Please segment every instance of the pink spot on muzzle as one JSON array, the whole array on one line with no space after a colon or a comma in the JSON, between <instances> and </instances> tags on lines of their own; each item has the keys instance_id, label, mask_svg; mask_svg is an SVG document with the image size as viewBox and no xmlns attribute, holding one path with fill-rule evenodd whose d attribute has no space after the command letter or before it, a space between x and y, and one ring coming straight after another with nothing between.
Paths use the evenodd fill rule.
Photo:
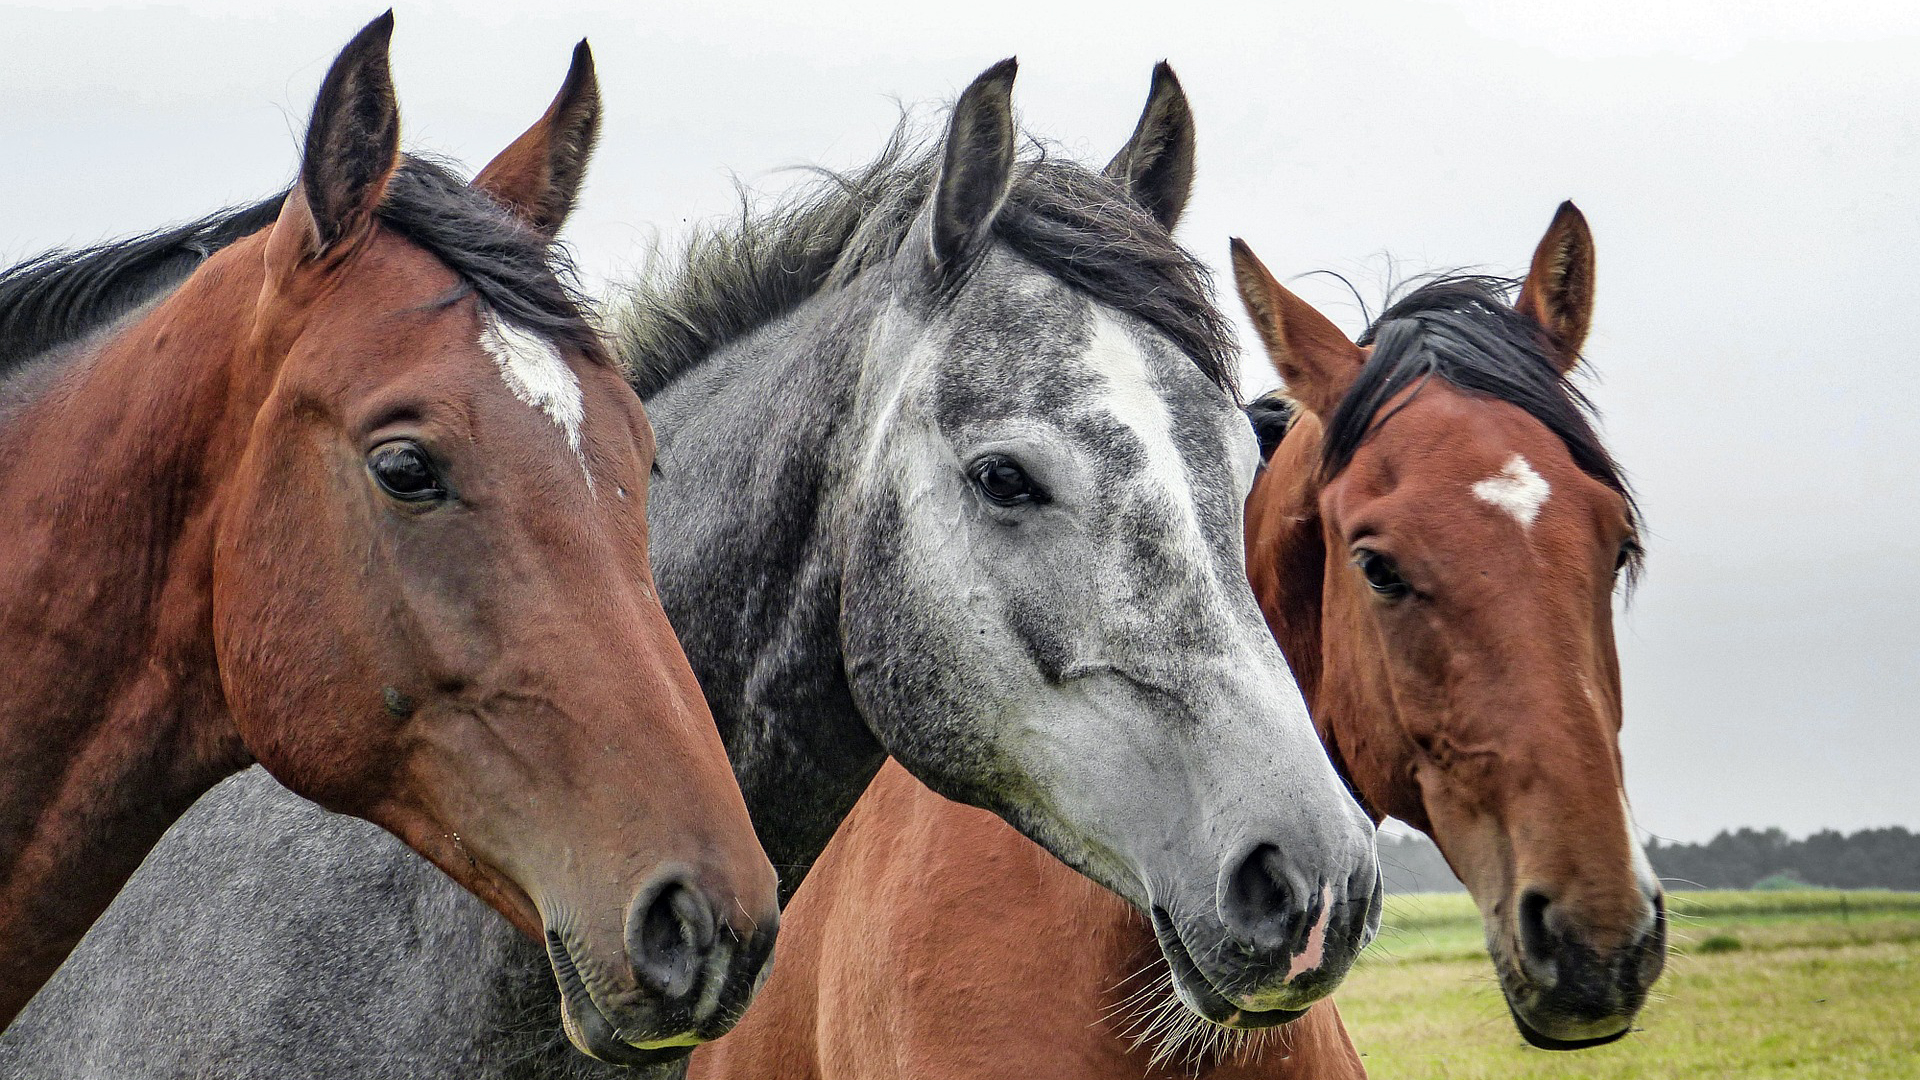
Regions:
<instances>
[{"instance_id":1,"label":"pink spot on muzzle","mask_svg":"<svg viewBox=\"0 0 1920 1080\"><path fill-rule=\"evenodd\" d=\"M1320 913L1301 952L1292 958L1287 975L1289 981L1318 968L1324 959L1326 932L1331 916L1331 885L1324 886L1320 903Z\"/></svg>"}]
</instances>

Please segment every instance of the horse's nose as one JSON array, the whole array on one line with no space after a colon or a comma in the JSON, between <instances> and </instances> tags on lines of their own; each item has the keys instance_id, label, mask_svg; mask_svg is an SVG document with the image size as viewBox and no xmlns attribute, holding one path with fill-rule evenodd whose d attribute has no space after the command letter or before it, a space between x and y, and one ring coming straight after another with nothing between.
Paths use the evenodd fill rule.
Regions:
<instances>
[{"instance_id":1,"label":"horse's nose","mask_svg":"<svg viewBox=\"0 0 1920 1080\"><path fill-rule=\"evenodd\" d=\"M1663 969L1666 946L1665 896L1657 891L1642 897L1632 931L1612 937L1617 945L1596 947L1595 935L1570 905L1556 902L1546 891L1529 887L1520 893L1516 916L1522 966L1537 989L1555 995L1567 1010L1605 1016L1635 1010Z\"/></svg>"},{"instance_id":2,"label":"horse's nose","mask_svg":"<svg viewBox=\"0 0 1920 1080\"><path fill-rule=\"evenodd\" d=\"M1295 958L1293 974L1303 974L1321 966L1324 959L1332 959L1327 944L1335 944L1343 952L1357 949L1371 932L1377 915L1379 882L1377 866L1372 858L1362 858L1344 880L1310 880L1274 843L1257 844L1225 872L1219 910L1227 931L1246 948L1264 955Z\"/></svg>"},{"instance_id":3,"label":"horse's nose","mask_svg":"<svg viewBox=\"0 0 1920 1080\"><path fill-rule=\"evenodd\" d=\"M657 994L663 1004L695 1005L711 980L727 978L742 961L764 960L778 923L777 912L751 922L752 930L728 925L730 910L746 911L737 900L724 900L701 887L690 873L669 870L657 876L638 892L628 911L625 936L629 961L639 984Z\"/></svg>"}]
</instances>

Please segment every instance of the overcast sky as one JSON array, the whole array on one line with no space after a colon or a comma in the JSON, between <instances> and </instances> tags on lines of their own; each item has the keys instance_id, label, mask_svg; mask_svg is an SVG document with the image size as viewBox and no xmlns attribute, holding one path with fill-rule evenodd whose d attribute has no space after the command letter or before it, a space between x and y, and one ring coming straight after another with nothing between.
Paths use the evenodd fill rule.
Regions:
<instances>
[{"instance_id":1,"label":"overcast sky","mask_svg":"<svg viewBox=\"0 0 1920 1080\"><path fill-rule=\"evenodd\" d=\"M1663 837L1697 841L1726 826L1919 827L1920 506L1915 499L1914 267L1920 242L1920 5L1636 0L1575 6L1522 0L1366 3L852 2L668 4L401 0L394 57L407 142L479 167L545 108L578 37L591 37L607 104L606 134L569 236L592 280L615 278L733 204L733 178L770 192L794 183L793 164L853 165L875 153L904 103L945 102L991 61L1020 56L1016 101L1028 128L1102 164L1132 129L1154 61L1170 58L1195 104L1201 169L1183 240L1219 268L1229 235L1245 236L1277 274L1337 268L1375 294L1391 258L1403 272L1465 264L1518 273L1560 199L1576 199L1598 237L1600 286L1590 387L1651 523L1649 577L1619 625L1628 707L1624 741L1629 787L1641 826ZM0 0L0 260L141 230L268 194L290 180L311 98L331 56L380 6L332 1L77 5ZM1361 314L1320 278L1297 287L1354 332ZM1249 388L1276 381L1250 353Z\"/></svg>"}]
</instances>

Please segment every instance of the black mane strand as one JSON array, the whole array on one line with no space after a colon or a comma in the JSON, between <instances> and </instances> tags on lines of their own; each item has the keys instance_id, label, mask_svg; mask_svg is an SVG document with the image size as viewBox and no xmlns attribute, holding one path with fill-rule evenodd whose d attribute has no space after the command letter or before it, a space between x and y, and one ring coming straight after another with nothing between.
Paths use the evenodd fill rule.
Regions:
<instances>
[{"instance_id":1,"label":"black mane strand","mask_svg":"<svg viewBox=\"0 0 1920 1080\"><path fill-rule=\"evenodd\" d=\"M410 155L390 179L377 215L386 226L424 248L457 274L484 304L508 322L575 349L597 362L612 364L611 355L586 315L591 306L572 284L574 273L564 250L512 216L504 206L473 187L450 166Z\"/></svg>"},{"instance_id":2,"label":"black mane strand","mask_svg":"<svg viewBox=\"0 0 1920 1080\"><path fill-rule=\"evenodd\" d=\"M1263 462L1270 458L1290 427L1296 415L1295 405L1281 392L1275 391L1261 396L1246 406L1245 411L1255 432L1259 445L1260 456Z\"/></svg>"},{"instance_id":3,"label":"black mane strand","mask_svg":"<svg viewBox=\"0 0 1920 1080\"><path fill-rule=\"evenodd\" d=\"M212 254L275 221L285 197L284 193L247 207L226 209L187 224L82 249L48 251L0 273L0 379L41 353L84 337L175 288Z\"/></svg>"}]
</instances>

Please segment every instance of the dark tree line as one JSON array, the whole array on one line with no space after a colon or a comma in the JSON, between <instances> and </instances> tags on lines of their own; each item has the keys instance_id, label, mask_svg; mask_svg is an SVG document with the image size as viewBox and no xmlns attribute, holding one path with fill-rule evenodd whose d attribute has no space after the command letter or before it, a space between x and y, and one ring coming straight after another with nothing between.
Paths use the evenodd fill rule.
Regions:
<instances>
[{"instance_id":1,"label":"dark tree line","mask_svg":"<svg viewBox=\"0 0 1920 1080\"><path fill-rule=\"evenodd\" d=\"M1843 834L1829 829L1795 841L1778 829L1723 831L1705 844L1649 843L1646 850L1654 870L1670 888L1750 888L1758 884L1789 884L1796 882L1819 887L1920 890L1920 835L1897 826ZM1388 892L1455 891L1462 888L1436 847L1424 837L1380 837L1380 851L1383 874Z\"/></svg>"},{"instance_id":2,"label":"dark tree line","mask_svg":"<svg viewBox=\"0 0 1920 1080\"><path fill-rule=\"evenodd\" d=\"M1794 880L1819 887L1920 890L1920 835L1899 826L1864 830L1848 835L1827 829L1800 840L1791 840L1780 829L1724 831L1705 844L1663 844L1656 840L1648 844L1648 855L1657 873L1673 888L1747 888L1769 879Z\"/></svg>"}]
</instances>

